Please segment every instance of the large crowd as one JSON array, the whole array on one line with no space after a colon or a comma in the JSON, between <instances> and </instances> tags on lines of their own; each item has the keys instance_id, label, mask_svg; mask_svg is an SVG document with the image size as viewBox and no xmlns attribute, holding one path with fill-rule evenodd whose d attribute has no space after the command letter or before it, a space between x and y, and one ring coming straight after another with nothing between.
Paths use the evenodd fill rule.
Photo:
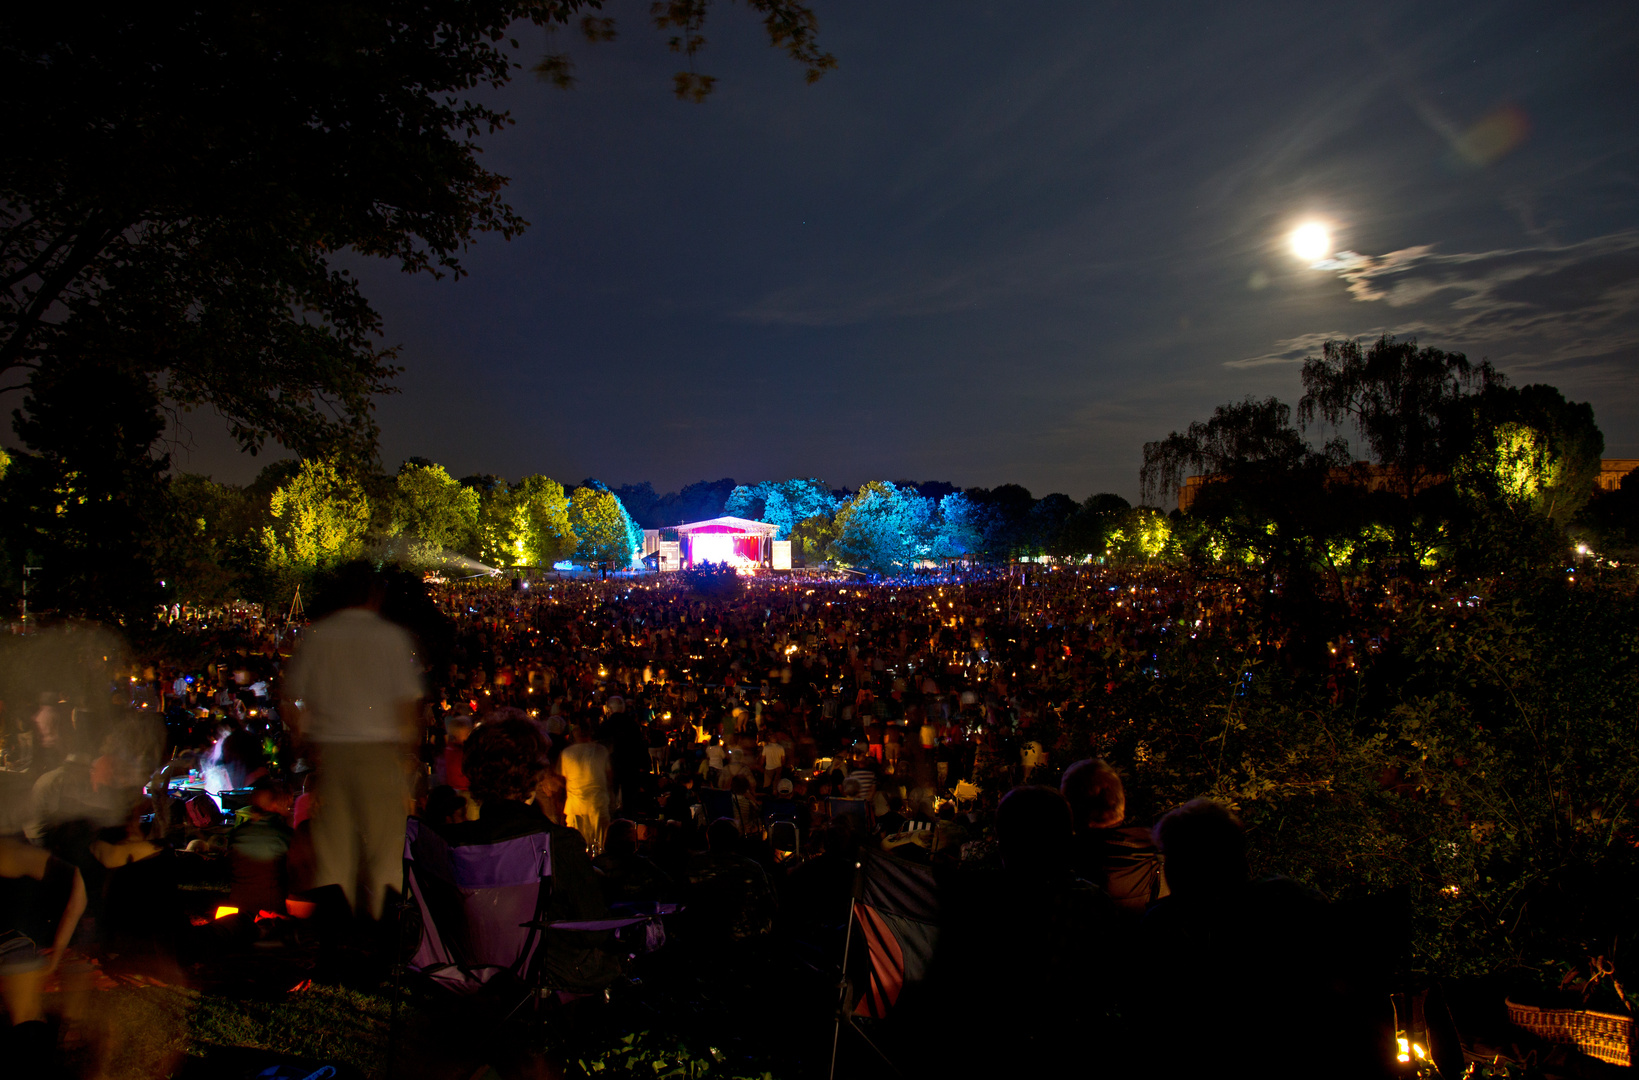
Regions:
<instances>
[{"instance_id":1,"label":"large crowd","mask_svg":"<svg viewBox=\"0 0 1639 1080\"><path fill-rule=\"evenodd\" d=\"M1229 995L1191 1010L1190 1037L1169 1041L1157 1067L1190 1076L1266 1037L1251 1024L1259 1002L1280 999L1289 1019L1284 1057L1375 1075L1385 1021L1319 897L1289 881L1249 882L1239 826L1227 808L1199 799L1151 821L1129 817L1119 766L1079 754L1064 722L1182 636L1229 625L1275 655L1287 644L1280 624L1250 617L1257 579L1187 580L1167 570L1019 567L872 584L757 576L703 594L671 574L588 580L490 578L452 583L381 577L360 566L344 571L315 620L253 608L167 614L173 633L194 643L197 660L116 671L105 639L69 631L37 639L90 665L93 675L44 686L39 663L8 671L0 733L6 818L0 877L7 934L0 969L19 1053L47 1056L42 989L65 957L178 957L202 922L214 947L312 939L335 956L391 937L367 928L395 918L408 814L460 847L538 832L553 834L556 916L591 920L640 905L677 904L667 948L686 964L715 964L774 940L832 967L842 963L864 852L927 868L942 884L941 944L892 996L893 1019L926 1036L915 1052L933 1067L1019 1063L1097 1031L1123 1035L1098 1051L1110 1060L1173 1031L1187 994ZM621 957L594 963L580 947L544 950L542 965L560 992L593 992L621 974ZM214 866L227 895L211 911L189 910L174 881ZM1374 642L1369 634L1333 643L1330 661L1341 671ZM1300 996L1283 984L1303 971L1325 975ZM847 973L864 995L858 955Z\"/></svg>"}]
</instances>

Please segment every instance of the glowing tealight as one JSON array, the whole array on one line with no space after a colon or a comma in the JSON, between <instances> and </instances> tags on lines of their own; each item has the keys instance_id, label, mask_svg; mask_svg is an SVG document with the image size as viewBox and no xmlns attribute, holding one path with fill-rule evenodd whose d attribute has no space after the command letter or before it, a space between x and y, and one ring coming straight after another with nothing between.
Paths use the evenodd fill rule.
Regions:
<instances>
[{"instance_id":1,"label":"glowing tealight","mask_svg":"<svg viewBox=\"0 0 1639 1080\"><path fill-rule=\"evenodd\" d=\"M1325 227L1317 223L1307 223L1294 230L1291 236L1292 250L1297 257L1311 263L1324 259L1331 251L1331 239Z\"/></svg>"}]
</instances>

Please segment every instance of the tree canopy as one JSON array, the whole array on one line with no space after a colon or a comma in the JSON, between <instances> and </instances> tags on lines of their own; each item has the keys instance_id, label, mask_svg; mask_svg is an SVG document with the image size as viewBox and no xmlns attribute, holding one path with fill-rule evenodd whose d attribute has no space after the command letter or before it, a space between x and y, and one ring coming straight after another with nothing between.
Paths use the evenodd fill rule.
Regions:
<instances>
[{"instance_id":1,"label":"tree canopy","mask_svg":"<svg viewBox=\"0 0 1639 1080\"><path fill-rule=\"evenodd\" d=\"M479 140L510 122L485 96L514 76L517 25L558 26L584 14L583 31L613 25L592 15L598 0L442 0L414 5L368 0L257 5L238 0L203 5L175 2L142 5L9 5L0 11L0 78L7 107L0 116L0 305L0 385L17 386L72 354L146 378L177 406L215 408L246 450L273 440L304 454L373 452L372 398L387 389L395 370L379 317L337 255L346 252L396 261L406 272L461 275L461 252L482 233L513 237L527 224L503 201L505 178L479 165ZM793 0L751 0L770 37L817 77L835 61L817 48L813 13ZM672 0L653 16L691 62L702 45L706 2ZM704 75L678 93L698 97Z\"/></svg>"},{"instance_id":2,"label":"tree canopy","mask_svg":"<svg viewBox=\"0 0 1639 1080\"><path fill-rule=\"evenodd\" d=\"M1411 494L1433 478L1447 474L1470 440L1471 396L1503 381L1488 362L1471 363L1465 354L1418 346L1415 339L1400 341L1385 334L1365 350L1354 340L1325 341L1321 355L1304 360L1302 375L1305 392L1298 405L1298 416L1305 425L1320 419L1331 426L1352 428L1377 464L1393 471L1404 493Z\"/></svg>"},{"instance_id":3,"label":"tree canopy","mask_svg":"<svg viewBox=\"0 0 1639 1080\"><path fill-rule=\"evenodd\" d=\"M837 514L834 523L836 537L831 546L832 552L845 564L878 572L904 571L931 554L935 526L933 501L888 481L873 481L862 486Z\"/></svg>"},{"instance_id":4,"label":"tree canopy","mask_svg":"<svg viewBox=\"0 0 1639 1080\"><path fill-rule=\"evenodd\" d=\"M578 539L574 554L577 559L622 568L628 566L636 552L641 549L642 534L617 497L609 489L593 481L574 489L569 498L568 520Z\"/></svg>"},{"instance_id":5,"label":"tree canopy","mask_svg":"<svg viewBox=\"0 0 1639 1080\"><path fill-rule=\"evenodd\" d=\"M269 524L263 529L263 543L271 567L291 575L308 575L360 555L371 515L369 500L359 482L334 460L314 459L303 461L295 477L272 493L269 506Z\"/></svg>"},{"instance_id":6,"label":"tree canopy","mask_svg":"<svg viewBox=\"0 0 1639 1080\"><path fill-rule=\"evenodd\" d=\"M477 555L480 497L476 490L460 485L441 465L405 463L396 477L392 524L393 534L411 536L440 551L450 551L472 556Z\"/></svg>"}]
</instances>

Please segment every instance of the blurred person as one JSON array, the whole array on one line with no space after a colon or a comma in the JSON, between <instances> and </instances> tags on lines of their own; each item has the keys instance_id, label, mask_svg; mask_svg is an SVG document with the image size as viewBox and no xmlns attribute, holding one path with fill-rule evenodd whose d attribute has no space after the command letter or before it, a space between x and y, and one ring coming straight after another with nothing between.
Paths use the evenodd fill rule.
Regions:
<instances>
[{"instance_id":1,"label":"blurred person","mask_svg":"<svg viewBox=\"0 0 1639 1080\"><path fill-rule=\"evenodd\" d=\"M761 747L762 767L762 777L761 788L772 791L782 775L787 764L788 755L785 746L772 737Z\"/></svg>"},{"instance_id":2,"label":"blurred person","mask_svg":"<svg viewBox=\"0 0 1639 1080\"><path fill-rule=\"evenodd\" d=\"M744 853L744 837L732 819L722 817L710 823L706 829L707 851L688 860L686 902L687 923L698 936L698 944L709 946L761 937L772 929L776 897L763 867Z\"/></svg>"},{"instance_id":3,"label":"blurred person","mask_svg":"<svg viewBox=\"0 0 1639 1080\"><path fill-rule=\"evenodd\" d=\"M753 791L750 777L743 775L737 775L731 779L730 790L733 819L742 836L747 838L760 837L763 832L763 817L761 808Z\"/></svg>"},{"instance_id":4,"label":"blurred person","mask_svg":"<svg viewBox=\"0 0 1639 1080\"><path fill-rule=\"evenodd\" d=\"M10 1070L21 1076L47 1075L54 1049L45 1017L43 990L47 978L57 970L88 902L84 882L77 868L14 836L0 838L0 993L10 1018L9 1046L3 1056Z\"/></svg>"},{"instance_id":5,"label":"blurred person","mask_svg":"<svg viewBox=\"0 0 1639 1080\"><path fill-rule=\"evenodd\" d=\"M770 821L791 821L797 826L800 834L806 837L810 832L812 821L812 815L805 798L800 797L792 780L787 778L778 780L773 793L773 797L763 806L764 816Z\"/></svg>"},{"instance_id":6,"label":"blurred person","mask_svg":"<svg viewBox=\"0 0 1639 1080\"><path fill-rule=\"evenodd\" d=\"M434 786L428 793L424 807L419 816L438 829L467 820L467 800L463 794L447 784Z\"/></svg>"},{"instance_id":7,"label":"blurred person","mask_svg":"<svg viewBox=\"0 0 1639 1080\"><path fill-rule=\"evenodd\" d=\"M295 836L290 820L294 801L287 786L265 776L255 784L248 803L229 835L229 861L232 872L232 884L228 904L244 915L243 923L248 926L258 912L263 910L283 915L290 884L288 860Z\"/></svg>"},{"instance_id":8,"label":"blurred person","mask_svg":"<svg viewBox=\"0 0 1639 1080\"><path fill-rule=\"evenodd\" d=\"M995 832L1001 867L969 873L964 887L942 893L943 930L928 971L925 994L906 1023L928 1025L936 1051L934 1066L986 1075L1007 1075L1022 1061L1063 1059L1072 1046L1103 1043L1106 1063L1119 1058L1119 1044L1107 1018L1117 985L1111 975L1123 966L1114 907L1100 888L1075 877L1070 868L1071 814L1064 798L1053 788L1024 786L1012 789L1002 799L995 813ZM974 1025L968 1003L985 1001L986 1023Z\"/></svg>"},{"instance_id":9,"label":"blurred person","mask_svg":"<svg viewBox=\"0 0 1639 1080\"><path fill-rule=\"evenodd\" d=\"M293 660L284 688L294 731L313 746L317 764L316 790L319 806L312 823L316 887L339 886L349 907L374 919L381 917L388 892L397 890L401 882L408 791L407 768L420 736L418 705L423 687L410 634L380 615L386 587L367 564L355 563L342 568L337 582L345 607L311 626Z\"/></svg>"},{"instance_id":10,"label":"blurred person","mask_svg":"<svg viewBox=\"0 0 1639 1080\"><path fill-rule=\"evenodd\" d=\"M473 731L473 717L459 709L444 719L446 738L445 746L434 772L434 783L446 785L458 791L466 791L469 787L463 767L464 754L463 746Z\"/></svg>"},{"instance_id":11,"label":"blurred person","mask_svg":"<svg viewBox=\"0 0 1639 1080\"><path fill-rule=\"evenodd\" d=\"M573 729L575 742L563 750L559 758L559 767L565 786L564 816L566 824L580 833L594 854L601 852L611 814L611 797L612 775L609 749L593 739L591 732L582 724Z\"/></svg>"},{"instance_id":12,"label":"blurred person","mask_svg":"<svg viewBox=\"0 0 1639 1080\"><path fill-rule=\"evenodd\" d=\"M110 813L93 788L91 758L81 748L77 733L71 727L59 732L56 746L61 752L56 765L38 776L31 788L27 832L29 840L42 841L57 828L71 822L90 822L97 826L108 826L123 819L123 810Z\"/></svg>"}]
</instances>

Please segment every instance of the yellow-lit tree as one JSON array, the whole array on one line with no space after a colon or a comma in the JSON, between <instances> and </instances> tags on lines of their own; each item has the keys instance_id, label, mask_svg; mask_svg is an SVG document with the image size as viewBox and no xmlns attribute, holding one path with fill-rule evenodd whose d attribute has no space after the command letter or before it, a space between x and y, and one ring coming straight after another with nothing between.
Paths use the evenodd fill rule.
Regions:
<instances>
[{"instance_id":1,"label":"yellow-lit tree","mask_svg":"<svg viewBox=\"0 0 1639 1080\"><path fill-rule=\"evenodd\" d=\"M550 566L573 555L578 543L569 515L570 504L562 486L558 481L539 475L523 477L513 492L517 515L521 525L521 563L534 566Z\"/></svg>"},{"instance_id":2,"label":"yellow-lit tree","mask_svg":"<svg viewBox=\"0 0 1639 1080\"><path fill-rule=\"evenodd\" d=\"M269 511L271 522L262 532L262 543L270 569L282 575L305 575L359 555L370 520L370 503L359 481L339 470L334 460L303 460L295 476L272 493Z\"/></svg>"},{"instance_id":3,"label":"yellow-lit tree","mask_svg":"<svg viewBox=\"0 0 1639 1080\"><path fill-rule=\"evenodd\" d=\"M477 554L480 499L478 491L461 485L440 465L405 464L395 480L396 497L392 513L392 531L395 536L413 537L440 551L452 551L471 556Z\"/></svg>"},{"instance_id":4,"label":"yellow-lit tree","mask_svg":"<svg viewBox=\"0 0 1639 1080\"><path fill-rule=\"evenodd\" d=\"M628 566L642 537L617 497L606 488L589 483L574 489L569 501L568 519L577 539L575 558L592 563L608 563L620 568Z\"/></svg>"}]
</instances>

